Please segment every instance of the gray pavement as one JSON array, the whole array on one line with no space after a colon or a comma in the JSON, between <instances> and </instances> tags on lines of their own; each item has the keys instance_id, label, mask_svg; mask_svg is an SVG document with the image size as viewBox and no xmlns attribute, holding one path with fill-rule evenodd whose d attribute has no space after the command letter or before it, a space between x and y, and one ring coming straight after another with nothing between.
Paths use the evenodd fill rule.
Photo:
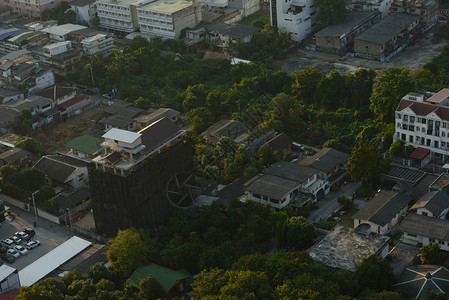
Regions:
<instances>
[{"instance_id":1,"label":"gray pavement","mask_svg":"<svg viewBox=\"0 0 449 300\"><path fill-rule=\"evenodd\" d=\"M35 229L36 234L34 238L35 239L40 241L41 245L36 248L29 250L28 254L19 258L13 263L5 263L19 270L22 269L58 246L68 239L69 237L67 229L64 225L59 225L38 217L37 226ZM35 219L34 213L31 213L6 203L9 210L15 218L11 222L5 221L1 223L0 232L0 239L5 239L17 232L29 227L33 229L33 223ZM3 194L0 194L0 198L2 198Z\"/></svg>"},{"instance_id":2,"label":"gray pavement","mask_svg":"<svg viewBox=\"0 0 449 300\"><path fill-rule=\"evenodd\" d=\"M339 207L339 203L337 201L338 197L342 196L351 197L353 193L359 188L361 182L351 182L343 185L341 189L335 192L331 192L322 199L318 201L317 206L318 204L318 209L312 210L307 220L312 223L318 222L321 219L325 219L331 215ZM355 202L359 201L364 199L355 199Z\"/></svg>"}]
</instances>

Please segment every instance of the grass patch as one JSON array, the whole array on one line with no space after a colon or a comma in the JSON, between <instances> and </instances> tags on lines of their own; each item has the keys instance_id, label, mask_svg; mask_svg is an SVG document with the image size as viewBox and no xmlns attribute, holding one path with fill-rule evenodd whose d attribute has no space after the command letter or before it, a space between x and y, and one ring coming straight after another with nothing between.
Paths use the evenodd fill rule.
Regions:
<instances>
[{"instance_id":1,"label":"grass patch","mask_svg":"<svg viewBox=\"0 0 449 300\"><path fill-rule=\"evenodd\" d=\"M353 207L349 209L342 209L346 211L346 214L342 216L341 217L338 213L333 216L337 216L342 219L337 223L346 227L353 228L354 226L354 222L352 218L352 217L358 210L357 208Z\"/></svg>"},{"instance_id":2,"label":"grass patch","mask_svg":"<svg viewBox=\"0 0 449 300\"><path fill-rule=\"evenodd\" d=\"M259 10L259 11L251 15L244 18L239 22L238 23L240 24L253 26L257 23L256 22L261 24L263 23L265 25L270 25L270 17L269 10Z\"/></svg>"}]
</instances>

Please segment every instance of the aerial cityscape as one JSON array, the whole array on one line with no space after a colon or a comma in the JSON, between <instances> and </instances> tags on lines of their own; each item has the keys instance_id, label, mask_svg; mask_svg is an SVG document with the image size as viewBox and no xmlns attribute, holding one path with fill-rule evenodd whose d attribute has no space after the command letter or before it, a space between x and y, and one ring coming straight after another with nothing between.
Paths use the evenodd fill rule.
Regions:
<instances>
[{"instance_id":1,"label":"aerial cityscape","mask_svg":"<svg viewBox=\"0 0 449 300\"><path fill-rule=\"evenodd\" d=\"M449 0L56 0L0 0L0 300L71 299L385 299L449 299Z\"/></svg>"}]
</instances>

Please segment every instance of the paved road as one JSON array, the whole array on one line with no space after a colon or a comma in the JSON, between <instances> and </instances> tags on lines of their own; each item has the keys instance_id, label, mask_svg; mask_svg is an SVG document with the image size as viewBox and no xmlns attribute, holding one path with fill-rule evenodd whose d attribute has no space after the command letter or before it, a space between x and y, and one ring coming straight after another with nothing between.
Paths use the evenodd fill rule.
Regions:
<instances>
[{"instance_id":1,"label":"paved road","mask_svg":"<svg viewBox=\"0 0 449 300\"><path fill-rule=\"evenodd\" d=\"M308 218L309 222L313 223L317 222L321 219L324 219L328 217L337 209L339 205L337 201L338 197L343 196L352 197L353 192L359 188L360 184L359 182L351 182L351 183L344 185L340 190L335 192L331 192L318 202L319 209L313 210Z\"/></svg>"},{"instance_id":2,"label":"paved road","mask_svg":"<svg viewBox=\"0 0 449 300\"><path fill-rule=\"evenodd\" d=\"M41 218L38 218L35 238L41 242L41 246L30 250L28 254L17 259L14 263L8 264L17 269L20 270L55 248L61 244L69 238L67 230L65 226L56 224ZM28 227L33 228L33 223L35 219L34 214L21 209L6 203L9 210L15 218L10 222L6 221L2 222L0 229L0 239L8 238L16 232ZM2 194L0 194L0 199L6 197Z\"/></svg>"}]
</instances>

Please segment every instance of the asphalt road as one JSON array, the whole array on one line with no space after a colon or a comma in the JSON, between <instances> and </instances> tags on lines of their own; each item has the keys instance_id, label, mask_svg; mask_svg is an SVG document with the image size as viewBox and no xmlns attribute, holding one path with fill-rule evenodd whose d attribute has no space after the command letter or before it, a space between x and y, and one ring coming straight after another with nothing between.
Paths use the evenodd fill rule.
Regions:
<instances>
[{"instance_id":1,"label":"asphalt road","mask_svg":"<svg viewBox=\"0 0 449 300\"><path fill-rule=\"evenodd\" d=\"M65 226L56 224L38 217L37 226L35 229L36 234L33 239L39 240L41 244L36 248L29 250L28 254L19 258L13 263L4 263L19 270L22 269L58 246L68 239L69 237L67 230ZM0 239L5 239L17 232L29 227L33 229L34 214L30 213L6 203L7 206L15 218L11 222L5 221L1 223L0 232ZM0 194L0 199L2 198L2 194Z\"/></svg>"}]
</instances>

